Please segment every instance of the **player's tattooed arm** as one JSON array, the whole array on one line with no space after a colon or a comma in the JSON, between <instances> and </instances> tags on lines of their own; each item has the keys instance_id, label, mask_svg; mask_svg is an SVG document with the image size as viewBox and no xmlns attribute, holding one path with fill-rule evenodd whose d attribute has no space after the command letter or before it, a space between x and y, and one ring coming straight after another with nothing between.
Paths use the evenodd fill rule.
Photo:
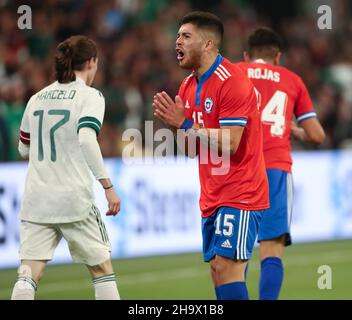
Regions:
<instances>
[{"instance_id":1,"label":"player's tattooed arm","mask_svg":"<svg viewBox=\"0 0 352 320\"><path fill-rule=\"evenodd\" d=\"M196 143L197 139L204 146L223 152L234 154L238 147L243 131L243 127L224 127L217 129L210 129L202 127L201 126L186 118L184 114L184 106L182 100L179 96L176 96L174 101L164 92L155 94L153 102L154 115L163 121L167 125L175 129L182 129L186 132L187 144L188 148Z\"/></svg>"},{"instance_id":2,"label":"player's tattooed arm","mask_svg":"<svg viewBox=\"0 0 352 320\"><path fill-rule=\"evenodd\" d=\"M198 138L201 144L206 147L208 146L212 149L220 151L224 153L234 154L236 152L240 142L243 130L243 127L225 127L217 129L212 129L200 127L198 124L194 124L191 129L187 131L188 136Z\"/></svg>"}]
</instances>

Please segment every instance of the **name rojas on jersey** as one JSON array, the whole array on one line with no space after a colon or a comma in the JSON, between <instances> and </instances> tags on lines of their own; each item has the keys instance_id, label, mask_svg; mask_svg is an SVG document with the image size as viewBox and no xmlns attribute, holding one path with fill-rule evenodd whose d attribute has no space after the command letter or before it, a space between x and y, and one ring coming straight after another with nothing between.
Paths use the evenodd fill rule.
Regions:
<instances>
[{"instance_id":1,"label":"name rojas on jersey","mask_svg":"<svg viewBox=\"0 0 352 320\"><path fill-rule=\"evenodd\" d=\"M247 71L248 78L253 79L259 79L270 80L276 82L280 82L280 73L276 71L275 72L269 69L263 68L258 68L248 68L248 73Z\"/></svg>"}]
</instances>

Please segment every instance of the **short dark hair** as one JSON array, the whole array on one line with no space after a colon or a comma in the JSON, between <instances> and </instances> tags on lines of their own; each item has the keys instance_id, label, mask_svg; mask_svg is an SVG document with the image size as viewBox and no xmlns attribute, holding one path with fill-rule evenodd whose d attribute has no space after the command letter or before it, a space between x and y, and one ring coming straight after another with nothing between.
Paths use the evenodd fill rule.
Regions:
<instances>
[{"instance_id":1,"label":"short dark hair","mask_svg":"<svg viewBox=\"0 0 352 320\"><path fill-rule=\"evenodd\" d=\"M180 26L185 24L190 23L198 27L198 28L205 29L212 31L218 37L219 41L219 45L220 45L223 39L224 31L224 27L222 22L219 17L209 12L201 11L196 11L186 14L180 21Z\"/></svg>"},{"instance_id":2,"label":"short dark hair","mask_svg":"<svg viewBox=\"0 0 352 320\"><path fill-rule=\"evenodd\" d=\"M266 57L270 57L272 58L276 56L276 54L282 50L283 44L281 39L279 35L271 29L266 27L260 27L251 34L248 39L248 52L250 57L259 56Z\"/></svg>"},{"instance_id":3,"label":"short dark hair","mask_svg":"<svg viewBox=\"0 0 352 320\"><path fill-rule=\"evenodd\" d=\"M97 57L97 47L94 41L85 36L81 35L72 36L62 42L58 45L57 50L55 57L55 76L59 83L67 83L75 80L76 78L74 70L83 70L84 65L89 59Z\"/></svg>"}]
</instances>

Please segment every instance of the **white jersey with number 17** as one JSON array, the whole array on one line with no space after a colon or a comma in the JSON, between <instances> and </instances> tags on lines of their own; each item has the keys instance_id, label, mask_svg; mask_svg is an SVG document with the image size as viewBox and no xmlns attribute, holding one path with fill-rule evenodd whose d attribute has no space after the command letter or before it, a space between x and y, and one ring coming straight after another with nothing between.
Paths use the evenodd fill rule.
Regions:
<instances>
[{"instance_id":1,"label":"white jersey with number 17","mask_svg":"<svg viewBox=\"0 0 352 320\"><path fill-rule=\"evenodd\" d=\"M78 78L74 81L66 84L55 82L31 97L26 107L21 124L20 139L23 143L30 146L29 159L29 164L21 210L21 219L38 223L65 223L83 220L88 217L89 212L94 202L92 174L85 160L79 144L78 133L80 128L89 127L95 130L98 135L102 125L105 108L104 96L97 90L86 85L82 79Z\"/></svg>"}]
</instances>

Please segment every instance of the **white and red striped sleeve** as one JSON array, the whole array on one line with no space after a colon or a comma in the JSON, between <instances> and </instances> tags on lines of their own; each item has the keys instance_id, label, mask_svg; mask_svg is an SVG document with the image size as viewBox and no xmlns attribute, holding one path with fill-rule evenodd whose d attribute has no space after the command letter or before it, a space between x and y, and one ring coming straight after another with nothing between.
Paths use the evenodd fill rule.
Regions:
<instances>
[{"instance_id":1,"label":"white and red striped sleeve","mask_svg":"<svg viewBox=\"0 0 352 320\"><path fill-rule=\"evenodd\" d=\"M22 158L27 159L29 155L30 143L30 127L29 118L28 116L31 103L32 99L33 101L33 95L27 104L27 105L22 118L19 135L19 139L18 150Z\"/></svg>"},{"instance_id":2,"label":"white and red striped sleeve","mask_svg":"<svg viewBox=\"0 0 352 320\"><path fill-rule=\"evenodd\" d=\"M26 145L30 145L30 134L31 133L27 132L20 130L20 133L19 138L22 143Z\"/></svg>"}]
</instances>

